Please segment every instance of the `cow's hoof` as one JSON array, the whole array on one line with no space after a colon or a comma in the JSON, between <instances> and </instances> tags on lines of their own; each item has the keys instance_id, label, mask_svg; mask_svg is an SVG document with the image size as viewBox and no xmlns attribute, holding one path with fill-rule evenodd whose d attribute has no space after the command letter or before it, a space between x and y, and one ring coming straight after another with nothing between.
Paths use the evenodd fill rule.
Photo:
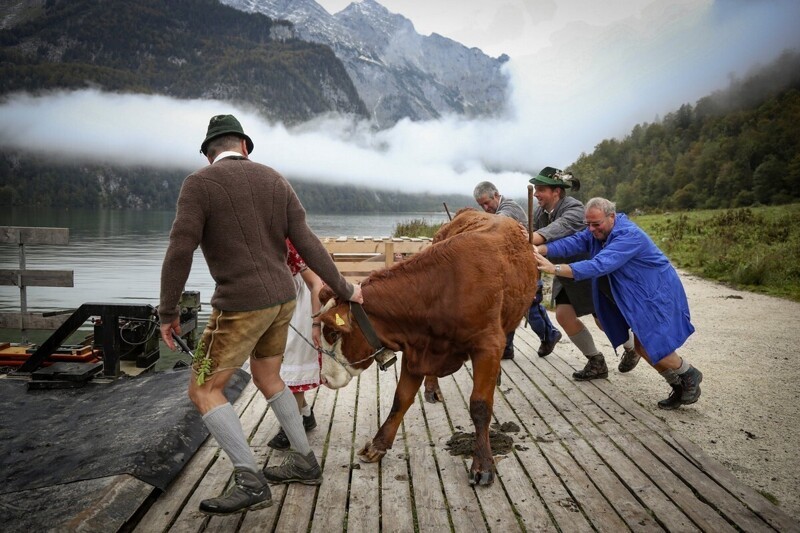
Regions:
<instances>
[{"instance_id":1,"label":"cow's hoof","mask_svg":"<svg viewBox=\"0 0 800 533\"><path fill-rule=\"evenodd\" d=\"M371 463L375 462L379 462L386 453L386 450L381 450L375 447L372 441L368 441L364 446L358 453L359 459L363 462Z\"/></svg>"},{"instance_id":2,"label":"cow's hoof","mask_svg":"<svg viewBox=\"0 0 800 533\"><path fill-rule=\"evenodd\" d=\"M491 471L487 472L469 472L469 484L472 485L488 486L492 484L494 480L494 472Z\"/></svg>"},{"instance_id":3,"label":"cow's hoof","mask_svg":"<svg viewBox=\"0 0 800 533\"><path fill-rule=\"evenodd\" d=\"M437 388L438 389L432 390L425 390L424 395L426 402L431 403L443 402L444 398L441 390Z\"/></svg>"}]
</instances>

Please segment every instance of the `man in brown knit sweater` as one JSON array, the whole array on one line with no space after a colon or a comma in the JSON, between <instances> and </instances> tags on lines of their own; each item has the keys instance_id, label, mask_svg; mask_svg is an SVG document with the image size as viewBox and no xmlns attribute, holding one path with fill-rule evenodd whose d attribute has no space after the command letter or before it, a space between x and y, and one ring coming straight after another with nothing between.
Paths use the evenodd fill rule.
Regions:
<instances>
[{"instance_id":1,"label":"man in brown knit sweater","mask_svg":"<svg viewBox=\"0 0 800 533\"><path fill-rule=\"evenodd\" d=\"M295 288L287 263L287 236L307 263L341 298L363 303L360 287L347 283L337 270L327 251L305 222L305 212L290 184L275 170L247 159L254 145L233 115L212 116L201 150L211 164L191 174L183 182L162 271L159 313L162 339L174 351L173 332L180 334L178 302L190 271L194 252L199 245L217 286L211 300L212 312L194 356L188 395L203 416L204 424L233 462L235 483L223 496L202 501L199 510L208 514L228 514L269 506L272 502L268 482L318 484L322 481L321 470L306 436L294 397L279 376L290 321L295 305ZM294 449L281 466L259 469L238 417L223 393L227 380L249 358L253 381L265 396Z\"/></svg>"}]
</instances>

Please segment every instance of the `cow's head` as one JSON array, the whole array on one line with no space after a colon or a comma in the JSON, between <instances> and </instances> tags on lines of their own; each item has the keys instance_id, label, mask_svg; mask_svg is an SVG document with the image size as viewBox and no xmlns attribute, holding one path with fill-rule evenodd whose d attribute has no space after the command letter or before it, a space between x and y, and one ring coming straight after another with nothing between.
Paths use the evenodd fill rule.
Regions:
<instances>
[{"instance_id":1,"label":"cow's head","mask_svg":"<svg viewBox=\"0 0 800 533\"><path fill-rule=\"evenodd\" d=\"M330 299L320 312L319 319L322 325L322 346L326 353L323 354L321 374L323 383L330 388L337 389L346 386L352 378L357 376L372 363L374 351L362 333L350 309L350 302L338 303L335 299Z\"/></svg>"}]
</instances>

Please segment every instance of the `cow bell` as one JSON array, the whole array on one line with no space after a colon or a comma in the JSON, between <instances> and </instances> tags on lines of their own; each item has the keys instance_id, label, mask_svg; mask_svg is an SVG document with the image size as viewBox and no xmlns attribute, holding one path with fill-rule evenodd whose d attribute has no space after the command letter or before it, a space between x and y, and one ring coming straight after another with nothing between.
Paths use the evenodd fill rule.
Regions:
<instances>
[{"instance_id":1,"label":"cow bell","mask_svg":"<svg viewBox=\"0 0 800 533\"><path fill-rule=\"evenodd\" d=\"M380 370L384 371L396 363L397 357L394 351L387 349L389 348L382 347L375 353L374 358L380 369Z\"/></svg>"}]
</instances>

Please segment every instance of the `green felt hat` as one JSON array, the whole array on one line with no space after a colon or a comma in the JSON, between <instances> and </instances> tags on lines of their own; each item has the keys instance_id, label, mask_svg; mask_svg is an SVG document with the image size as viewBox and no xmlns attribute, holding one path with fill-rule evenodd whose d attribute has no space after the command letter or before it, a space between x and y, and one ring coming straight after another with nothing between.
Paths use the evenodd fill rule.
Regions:
<instances>
[{"instance_id":1,"label":"green felt hat","mask_svg":"<svg viewBox=\"0 0 800 533\"><path fill-rule=\"evenodd\" d=\"M216 115L210 119L206 137L201 145L200 152L206 156L207 147L210 141L224 135L236 135L246 140L248 153L252 153L254 146L253 141L245 134L239 121L232 115Z\"/></svg>"},{"instance_id":2,"label":"green felt hat","mask_svg":"<svg viewBox=\"0 0 800 533\"><path fill-rule=\"evenodd\" d=\"M566 189L572 188L577 191L580 187L580 183L572 174L553 167L546 167L541 170L537 176L536 176L528 181L535 185L544 185L554 187L560 187Z\"/></svg>"}]
</instances>

